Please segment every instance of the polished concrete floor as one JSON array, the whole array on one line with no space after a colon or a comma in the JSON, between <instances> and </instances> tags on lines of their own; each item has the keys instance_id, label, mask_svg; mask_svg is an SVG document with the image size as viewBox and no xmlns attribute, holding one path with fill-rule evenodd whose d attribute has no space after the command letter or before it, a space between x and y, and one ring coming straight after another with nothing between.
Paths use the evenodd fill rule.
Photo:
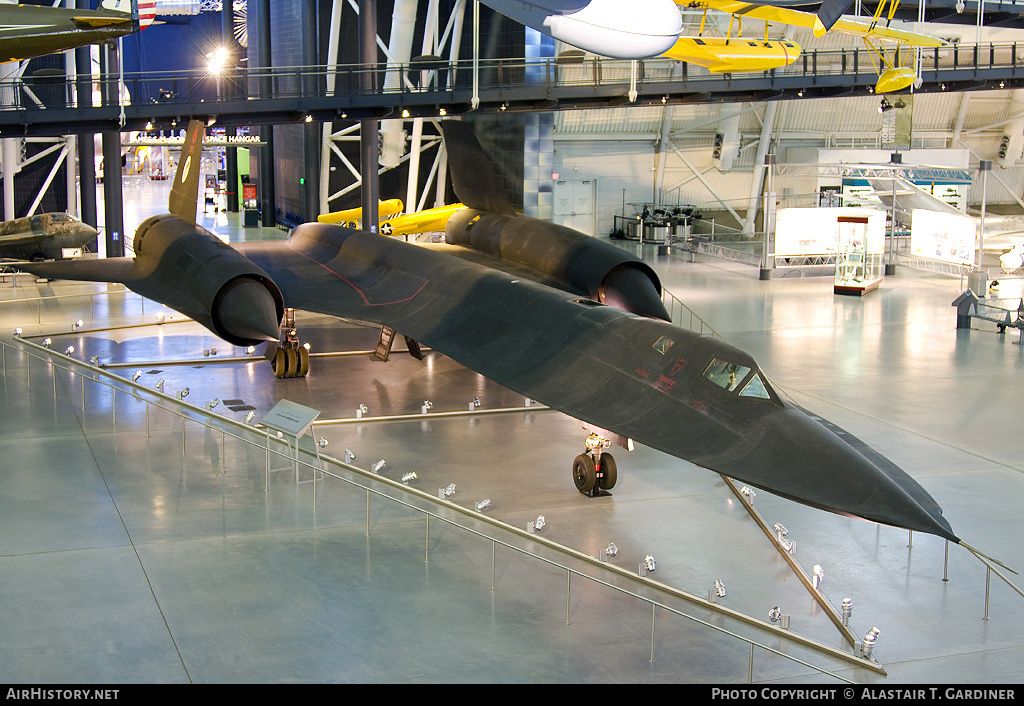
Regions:
<instances>
[{"instance_id":1,"label":"polished concrete floor","mask_svg":"<svg viewBox=\"0 0 1024 706\"><path fill-rule=\"evenodd\" d=\"M0 683L418 682L746 682L832 682L828 675L757 648L752 652L746 638L861 683L1019 683L1024 677L1024 599L968 552L941 540L818 511L760 492L754 504L769 523L785 524L802 568L824 567L822 589L834 606L852 598L851 627L859 637L878 627L874 656L886 675L839 660L715 612L677 606L710 627L566 573L535 558L551 552L510 531L500 539L524 550L497 547L465 528L425 520L416 510L331 481L321 484L314 514L312 484L296 484L292 472L273 473L266 492L264 450L235 441L146 402L81 380L6 346L0 413ZM793 633L848 652L839 633L718 476L650 449L618 450L619 482L611 497L588 499L574 489L569 468L587 433L563 414L526 408L522 399L432 352L421 362L396 352L387 364L356 356L315 356L306 379L276 380L264 361L216 362L241 353L188 321L154 325L158 306L106 286L17 279L0 283L0 341L17 346L8 331L50 335L58 351L74 344L76 359L98 361L151 387L162 377L167 391L190 388L190 401L223 400L216 412L240 421L250 407L260 417L282 398L322 411L315 432L336 459L350 449L363 469L383 459L382 475L395 480L415 470L414 486L428 493L455 482L454 503L465 508L490 498L486 516L518 529L543 514L547 524L536 536L595 557L612 541L619 551L608 563L634 571L647 554L656 558L655 580L703 598L719 579L727 586L721 605L768 625L767 612L778 605ZM750 268L676 253L659 256L655 248L643 251L668 288L731 342L751 352L776 383L797 402L844 427L893 459L930 491L964 541L1018 570L1024 567L1020 512L1024 487L1019 387L1024 381L1024 349L1014 331L1000 336L991 325L957 332L952 302L962 288L959 279L902 269L866 298L835 296L829 278L790 275L762 282ZM368 326L299 313L300 336L318 353L371 349L378 333ZM367 417L418 413L427 399L435 412L465 410L476 396L484 409L522 407L506 414L335 424L365 404ZM238 229L235 217L210 213L203 224L233 239L285 237L283 231ZM159 187L137 184L135 219L163 210ZM670 597L626 586L667 606ZM1021 289L1004 280L1002 293L1019 297Z\"/></svg>"}]
</instances>

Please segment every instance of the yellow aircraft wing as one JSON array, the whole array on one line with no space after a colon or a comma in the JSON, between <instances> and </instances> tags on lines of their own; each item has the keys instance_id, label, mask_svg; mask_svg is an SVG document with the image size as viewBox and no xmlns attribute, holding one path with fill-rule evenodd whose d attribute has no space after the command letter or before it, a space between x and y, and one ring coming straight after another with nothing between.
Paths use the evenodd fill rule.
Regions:
<instances>
[{"instance_id":1,"label":"yellow aircraft wing","mask_svg":"<svg viewBox=\"0 0 1024 706\"><path fill-rule=\"evenodd\" d=\"M318 222L338 224L355 223L361 219L361 207L354 208L325 214L318 216ZM378 220L388 219L401 213L404 207L403 202L399 199L389 199L378 202Z\"/></svg>"},{"instance_id":2,"label":"yellow aircraft wing","mask_svg":"<svg viewBox=\"0 0 1024 706\"><path fill-rule=\"evenodd\" d=\"M676 0L676 3L685 9L702 10L709 9L765 21L791 25L812 29L816 37L822 36L826 30L817 15L789 8L766 5L761 5L735 0ZM832 30L863 37L868 37L904 43L916 47L943 47L947 42L934 36L841 18L833 25Z\"/></svg>"}]
</instances>

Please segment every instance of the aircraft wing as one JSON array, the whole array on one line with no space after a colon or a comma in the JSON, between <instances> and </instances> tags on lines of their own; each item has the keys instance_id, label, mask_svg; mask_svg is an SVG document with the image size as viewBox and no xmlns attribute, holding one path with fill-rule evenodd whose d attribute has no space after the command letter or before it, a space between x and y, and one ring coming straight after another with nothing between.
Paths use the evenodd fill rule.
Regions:
<instances>
[{"instance_id":1,"label":"aircraft wing","mask_svg":"<svg viewBox=\"0 0 1024 706\"><path fill-rule=\"evenodd\" d=\"M37 276L55 279L65 279L82 281L109 282L127 284L135 279L131 274L133 258L127 257L117 257L91 260L55 261L40 263L33 263L30 268L26 265L26 270Z\"/></svg>"},{"instance_id":2,"label":"aircraft wing","mask_svg":"<svg viewBox=\"0 0 1024 706\"><path fill-rule=\"evenodd\" d=\"M676 0L677 4L686 9L702 10L709 9L765 21L797 26L813 30L816 36L822 36L827 30L816 14L774 5L750 3L737 0ZM947 42L934 36L841 18L832 25L831 30L862 37L867 37L904 43L916 47L943 47Z\"/></svg>"}]
</instances>

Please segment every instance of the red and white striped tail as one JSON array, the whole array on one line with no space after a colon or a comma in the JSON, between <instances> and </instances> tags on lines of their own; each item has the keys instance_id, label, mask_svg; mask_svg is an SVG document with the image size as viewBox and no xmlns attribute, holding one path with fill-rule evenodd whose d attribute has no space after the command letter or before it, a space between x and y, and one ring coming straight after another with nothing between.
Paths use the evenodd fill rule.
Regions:
<instances>
[{"instance_id":1,"label":"red and white striped tail","mask_svg":"<svg viewBox=\"0 0 1024 706\"><path fill-rule=\"evenodd\" d=\"M157 0L138 0L138 6L140 29L144 29L155 21Z\"/></svg>"},{"instance_id":2,"label":"red and white striped tail","mask_svg":"<svg viewBox=\"0 0 1024 706\"><path fill-rule=\"evenodd\" d=\"M138 0L137 3L140 29L144 29L155 21L157 0ZM103 0L100 5L101 9L117 12L121 12L127 14L132 14L133 8L133 0Z\"/></svg>"}]
</instances>

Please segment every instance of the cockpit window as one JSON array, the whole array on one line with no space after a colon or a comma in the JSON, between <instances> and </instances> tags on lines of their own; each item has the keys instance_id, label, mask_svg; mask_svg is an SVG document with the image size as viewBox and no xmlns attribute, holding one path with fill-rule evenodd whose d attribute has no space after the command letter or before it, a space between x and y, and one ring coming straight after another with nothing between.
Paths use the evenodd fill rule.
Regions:
<instances>
[{"instance_id":1,"label":"cockpit window","mask_svg":"<svg viewBox=\"0 0 1024 706\"><path fill-rule=\"evenodd\" d=\"M751 379L738 394L742 397L752 397L766 399L771 399L766 386L759 374L755 373Z\"/></svg>"},{"instance_id":2,"label":"cockpit window","mask_svg":"<svg viewBox=\"0 0 1024 706\"><path fill-rule=\"evenodd\" d=\"M708 366L703 376L710 381L728 391L732 392L744 379L750 371L750 368L737 364L715 358Z\"/></svg>"}]
</instances>

